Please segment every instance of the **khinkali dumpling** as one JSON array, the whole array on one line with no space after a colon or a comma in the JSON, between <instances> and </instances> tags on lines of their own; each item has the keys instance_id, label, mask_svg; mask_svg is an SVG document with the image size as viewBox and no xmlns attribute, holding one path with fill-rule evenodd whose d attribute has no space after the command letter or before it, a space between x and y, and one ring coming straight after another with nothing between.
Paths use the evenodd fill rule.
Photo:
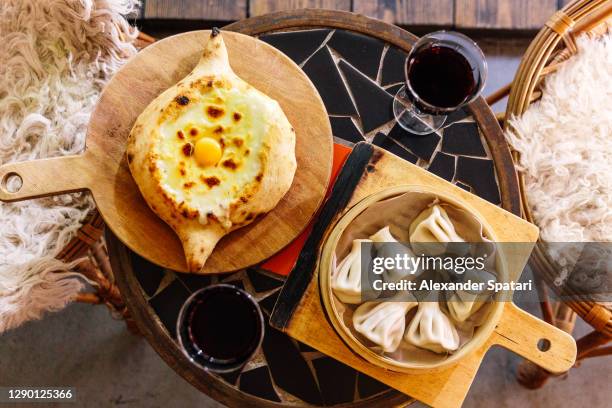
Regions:
<instances>
[{"instance_id":1,"label":"khinkali dumpling","mask_svg":"<svg viewBox=\"0 0 612 408\"><path fill-rule=\"evenodd\" d=\"M460 341L458 333L455 327L451 321L441 310L438 302L432 301L420 303L416 314L410 323L404 337L406 341L416 346L430 350L437 353L441 353L453 351L458 349Z\"/></svg>"},{"instance_id":2,"label":"khinkali dumpling","mask_svg":"<svg viewBox=\"0 0 612 408\"><path fill-rule=\"evenodd\" d=\"M352 244L352 248L350 252L340 263L337 267L332 277L331 285L333 292L342 302L350 304L358 304L362 302L362 270L361 266L362 262L362 243L373 242L368 239L355 239ZM370 287L366 287L363 292L368 292L368 295L376 295L374 289Z\"/></svg>"},{"instance_id":3,"label":"khinkali dumpling","mask_svg":"<svg viewBox=\"0 0 612 408\"><path fill-rule=\"evenodd\" d=\"M478 311L484 304L489 296L491 295L492 291L486 289L487 285L486 282L490 280L495 280L495 275L483 270L467 270L463 276L463 281L468 281L484 284L482 291L471 291L457 290L447 295L447 305L450 316L456 321L461 323L466 321L472 315Z\"/></svg>"},{"instance_id":4,"label":"khinkali dumpling","mask_svg":"<svg viewBox=\"0 0 612 408\"><path fill-rule=\"evenodd\" d=\"M410 258L415 258L415 256L409 248L396 240L390 232L389 226L388 225L369 237L375 243L374 245L377 251L375 256L385 258L395 258L398 254L403 257L405 253ZM383 278L385 282L397 282L403 279L411 280L418 276L422 271L420 268L412 269L413 268L405 269L390 268L392 269L386 269L383 273ZM409 263L408 265L413 265Z\"/></svg>"},{"instance_id":5,"label":"khinkali dumpling","mask_svg":"<svg viewBox=\"0 0 612 408\"><path fill-rule=\"evenodd\" d=\"M394 242L398 242L392 234L391 234L389 226L385 226L379 230L374 234L370 236L370 240L377 243Z\"/></svg>"},{"instance_id":6,"label":"khinkali dumpling","mask_svg":"<svg viewBox=\"0 0 612 408\"><path fill-rule=\"evenodd\" d=\"M466 242L463 238L458 235L453 224L444 208L437 204L435 204L424 210L414 219L409 228L409 237L412 248L417 254L424 254L432 256L436 256L444 254L447 249L446 243L451 242Z\"/></svg>"},{"instance_id":7,"label":"khinkali dumpling","mask_svg":"<svg viewBox=\"0 0 612 408\"><path fill-rule=\"evenodd\" d=\"M393 352L398 348L405 330L405 317L407 312L418 304L416 301L406 302L387 301L383 302L365 302L356 309L353 315L353 325L355 330L371 341L381 346L383 351L388 352Z\"/></svg>"}]
</instances>

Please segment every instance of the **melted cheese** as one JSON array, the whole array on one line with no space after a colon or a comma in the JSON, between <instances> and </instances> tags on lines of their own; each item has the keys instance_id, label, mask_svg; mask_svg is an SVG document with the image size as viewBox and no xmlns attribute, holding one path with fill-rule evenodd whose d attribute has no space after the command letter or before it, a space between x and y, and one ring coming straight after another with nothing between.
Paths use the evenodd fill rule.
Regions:
<instances>
[{"instance_id":1,"label":"melted cheese","mask_svg":"<svg viewBox=\"0 0 612 408\"><path fill-rule=\"evenodd\" d=\"M231 203L240 199L241 195L250 184L259 182L262 168L260 152L265 145L265 138L268 131L268 118L274 114L277 103L251 87L247 86L243 89L214 88L204 94L190 100L177 117L168 119L160 125L161 143L157 146L158 166L161 171L161 184L163 189L198 212L201 224L207 223L207 215L213 214L224 225L229 225L229 210ZM199 164L194 154L194 146L203 137L215 139L221 146L221 156L216 164L207 166Z\"/></svg>"}]
</instances>

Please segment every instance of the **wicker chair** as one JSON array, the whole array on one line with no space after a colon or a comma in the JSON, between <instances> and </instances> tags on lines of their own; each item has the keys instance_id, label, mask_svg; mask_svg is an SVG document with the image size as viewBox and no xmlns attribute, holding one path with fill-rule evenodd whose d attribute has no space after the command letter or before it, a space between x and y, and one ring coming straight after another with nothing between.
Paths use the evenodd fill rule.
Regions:
<instances>
[{"instance_id":1,"label":"wicker chair","mask_svg":"<svg viewBox=\"0 0 612 408\"><path fill-rule=\"evenodd\" d=\"M508 127L507 118L523 114L532 103L542 97L541 87L546 76L555 71L565 62L577 53L575 38L582 34L597 36L607 32L612 26L612 0L578 0L568 5L553 15L531 43L524 56L512 83L491 95L487 100L491 105L509 93L507 108L504 118L500 118L504 123L504 128ZM612 347L604 347L612 338L612 311L605 305L590 301L574 301L563 303L549 301L547 288L543 283L552 283L558 275L557 270L553 262L541 248L537 246L530 261L531 266L545 282L536 281L541 298L541 306L544 319L569 333L573 331L575 320L577 314L593 327L594 331L577 340L578 349L577 362L586 358L612 354ZM517 374L519 382L529 388L540 388L551 375L528 361L523 361L519 367ZM518 174L523 218L535 223L531 209L526 195L524 174ZM513 151L513 157L517 163L520 153ZM573 295L566 291L564 295Z\"/></svg>"}]
</instances>

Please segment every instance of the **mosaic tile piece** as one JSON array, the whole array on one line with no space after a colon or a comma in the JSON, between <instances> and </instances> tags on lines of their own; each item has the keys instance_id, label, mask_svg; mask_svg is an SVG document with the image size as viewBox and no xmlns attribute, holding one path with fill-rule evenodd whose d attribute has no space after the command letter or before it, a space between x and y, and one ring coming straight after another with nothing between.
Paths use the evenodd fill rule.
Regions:
<instances>
[{"instance_id":1,"label":"mosaic tile piece","mask_svg":"<svg viewBox=\"0 0 612 408\"><path fill-rule=\"evenodd\" d=\"M342 56L346 60L358 70L372 79L376 80L383 50L385 44L378 39L357 33L343 30L336 30L327 44L331 48Z\"/></svg>"},{"instance_id":2,"label":"mosaic tile piece","mask_svg":"<svg viewBox=\"0 0 612 408\"><path fill-rule=\"evenodd\" d=\"M241 370L237 370L229 373L222 373L216 374L220 377L226 382L232 385L236 385L237 381L241 374Z\"/></svg>"},{"instance_id":3,"label":"mosaic tile piece","mask_svg":"<svg viewBox=\"0 0 612 408\"><path fill-rule=\"evenodd\" d=\"M409 152L408 150L382 133L378 132L375 136L372 143L396 155L401 158L410 162L414 164L418 161L418 157Z\"/></svg>"},{"instance_id":4,"label":"mosaic tile piece","mask_svg":"<svg viewBox=\"0 0 612 408\"><path fill-rule=\"evenodd\" d=\"M385 88L385 89L390 95L395 96L402 86L404 86L404 85L400 83L401 84L396 84L392 86Z\"/></svg>"},{"instance_id":5,"label":"mosaic tile piece","mask_svg":"<svg viewBox=\"0 0 612 408\"><path fill-rule=\"evenodd\" d=\"M455 173L455 157L438 151L427 170L448 181L452 181Z\"/></svg>"},{"instance_id":6,"label":"mosaic tile piece","mask_svg":"<svg viewBox=\"0 0 612 408\"><path fill-rule=\"evenodd\" d=\"M312 56L303 67L304 71L311 80L317 89L326 107L328 114L333 115L342 115L349 116L357 113L352 101L346 89L328 47L323 47Z\"/></svg>"},{"instance_id":7,"label":"mosaic tile piece","mask_svg":"<svg viewBox=\"0 0 612 408\"><path fill-rule=\"evenodd\" d=\"M398 124L396 124L387 135L407 148L418 157L428 162L429 162L441 138L438 134L432 133L425 135L416 135L405 130Z\"/></svg>"},{"instance_id":8,"label":"mosaic tile piece","mask_svg":"<svg viewBox=\"0 0 612 408\"><path fill-rule=\"evenodd\" d=\"M266 359L275 382L279 387L306 402L313 404L321 404L322 400L320 393L315 380L306 362L295 345L288 336L277 330L267 325L262 348Z\"/></svg>"},{"instance_id":9,"label":"mosaic tile piece","mask_svg":"<svg viewBox=\"0 0 612 408\"><path fill-rule=\"evenodd\" d=\"M333 135L342 139L355 143L357 143L365 140L361 134L361 133L353 121L350 117L330 117L331 126Z\"/></svg>"},{"instance_id":10,"label":"mosaic tile piece","mask_svg":"<svg viewBox=\"0 0 612 408\"><path fill-rule=\"evenodd\" d=\"M479 133L478 126L476 123L470 122L468 123L457 123L452 125L445 129L443 134L442 151L451 154L473 156L482 157L486 157L487 155L482 143Z\"/></svg>"},{"instance_id":11,"label":"mosaic tile piece","mask_svg":"<svg viewBox=\"0 0 612 408\"><path fill-rule=\"evenodd\" d=\"M357 372L352 368L341 363L329 357L323 357L312 361L313 366L316 371L324 401L326 405L331 405L349 402L353 401L354 396Z\"/></svg>"},{"instance_id":12,"label":"mosaic tile piece","mask_svg":"<svg viewBox=\"0 0 612 408\"><path fill-rule=\"evenodd\" d=\"M459 156L457 164L457 179L470 186L477 195L486 200L494 204L498 204L501 202L497 182L496 182L494 165L493 161L488 159L481 159Z\"/></svg>"},{"instance_id":13,"label":"mosaic tile piece","mask_svg":"<svg viewBox=\"0 0 612 408\"><path fill-rule=\"evenodd\" d=\"M273 46L281 51L298 64L300 64L316 51L318 47L322 44L331 30L325 29L317 29L315 30L308 30L288 32L274 33L260 36L259 39Z\"/></svg>"},{"instance_id":14,"label":"mosaic tile piece","mask_svg":"<svg viewBox=\"0 0 612 408\"><path fill-rule=\"evenodd\" d=\"M371 131L392 120L393 118L392 105L393 97L375 83L342 59L339 64L340 69L343 73L354 99L361 119L363 130L366 134Z\"/></svg>"},{"instance_id":15,"label":"mosaic tile piece","mask_svg":"<svg viewBox=\"0 0 612 408\"><path fill-rule=\"evenodd\" d=\"M259 304L262 309L269 314L271 314L275 304L278 298L280 291L277 292L272 294L263 299L263 300L259 301Z\"/></svg>"},{"instance_id":16,"label":"mosaic tile piece","mask_svg":"<svg viewBox=\"0 0 612 408\"><path fill-rule=\"evenodd\" d=\"M134 253L132 253L131 260L134 273L144 292L150 297L157 291L164 275L164 268L150 262Z\"/></svg>"},{"instance_id":17,"label":"mosaic tile piece","mask_svg":"<svg viewBox=\"0 0 612 408\"><path fill-rule=\"evenodd\" d=\"M392 46L387 51L384 57L381 73L382 74L381 83L384 86L398 82L405 82L405 66L407 55L406 53Z\"/></svg>"},{"instance_id":18,"label":"mosaic tile piece","mask_svg":"<svg viewBox=\"0 0 612 408\"><path fill-rule=\"evenodd\" d=\"M470 115L472 115L471 114L468 107L463 107L449 114L447 118L446 123L453 123L464 119Z\"/></svg>"},{"instance_id":19,"label":"mosaic tile piece","mask_svg":"<svg viewBox=\"0 0 612 408\"><path fill-rule=\"evenodd\" d=\"M252 285L256 292L265 292L275 288L278 288L282 286L284 282L283 280L273 278L269 276L259 272L256 269L251 268L247 269L247 274Z\"/></svg>"},{"instance_id":20,"label":"mosaic tile piece","mask_svg":"<svg viewBox=\"0 0 612 408\"><path fill-rule=\"evenodd\" d=\"M172 337L176 338L176 323L180 309L191 293L185 288L181 282L175 279L172 283L150 300L150 304Z\"/></svg>"},{"instance_id":21,"label":"mosaic tile piece","mask_svg":"<svg viewBox=\"0 0 612 408\"><path fill-rule=\"evenodd\" d=\"M210 285L212 280L210 275L203 275L180 273L176 272L177 279L181 280L188 289L192 292L194 292L202 288L206 287Z\"/></svg>"},{"instance_id":22,"label":"mosaic tile piece","mask_svg":"<svg viewBox=\"0 0 612 408\"><path fill-rule=\"evenodd\" d=\"M281 400L274 389L267 366L262 366L243 373L240 377L240 390L252 395L265 399L278 402L282 401Z\"/></svg>"},{"instance_id":23,"label":"mosaic tile piece","mask_svg":"<svg viewBox=\"0 0 612 408\"><path fill-rule=\"evenodd\" d=\"M362 373L358 373L357 380L357 388L360 398L366 398L384 392L390 389L384 384Z\"/></svg>"}]
</instances>

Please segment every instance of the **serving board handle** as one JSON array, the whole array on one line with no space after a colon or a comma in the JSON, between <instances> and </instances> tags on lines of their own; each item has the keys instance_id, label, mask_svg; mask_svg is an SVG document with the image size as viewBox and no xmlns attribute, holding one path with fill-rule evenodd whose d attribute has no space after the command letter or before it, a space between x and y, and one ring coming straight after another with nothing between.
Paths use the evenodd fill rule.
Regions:
<instances>
[{"instance_id":1,"label":"serving board handle","mask_svg":"<svg viewBox=\"0 0 612 408\"><path fill-rule=\"evenodd\" d=\"M0 201L11 202L43 197L53 195L87 190L92 173L92 164L88 161L87 152L81 155L67 156L6 164L0 167ZM23 183L17 191L12 192L8 190L7 181L14 176L18 176Z\"/></svg>"},{"instance_id":2,"label":"serving board handle","mask_svg":"<svg viewBox=\"0 0 612 408\"><path fill-rule=\"evenodd\" d=\"M574 365L577 351L575 340L567 333L543 321L520 309L509 301L505 306L505 310L495 330L497 337L494 342L514 352L531 361L537 365L554 374L559 374L567 371Z\"/></svg>"}]
</instances>

